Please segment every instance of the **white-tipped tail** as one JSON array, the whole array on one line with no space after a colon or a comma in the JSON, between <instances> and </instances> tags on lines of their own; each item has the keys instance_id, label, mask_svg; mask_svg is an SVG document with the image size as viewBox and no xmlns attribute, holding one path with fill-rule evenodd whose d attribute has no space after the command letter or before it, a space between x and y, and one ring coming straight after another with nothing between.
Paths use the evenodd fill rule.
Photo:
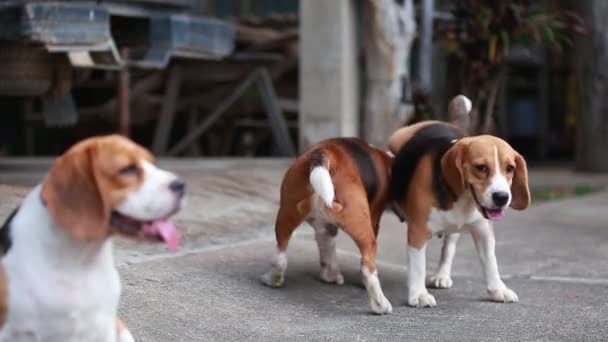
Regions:
<instances>
[{"instance_id":1,"label":"white-tipped tail","mask_svg":"<svg viewBox=\"0 0 608 342\"><path fill-rule=\"evenodd\" d=\"M457 95L450 101L448 111L450 115L457 116L469 116L472 109L472 103L470 99L463 95Z\"/></svg>"},{"instance_id":2,"label":"white-tipped tail","mask_svg":"<svg viewBox=\"0 0 608 342\"><path fill-rule=\"evenodd\" d=\"M328 169L322 166L316 166L311 170L309 178L311 186L316 194L320 196L329 208L332 207L335 195L334 187Z\"/></svg>"},{"instance_id":3,"label":"white-tipped tail","mask_svg":"<svg viewBox=\"0 0 608 342\"><path fill-rule=\"evenodd\" d=\"M471 122L472 120L471 116L472 104L470 100L466 96L462 95L458 95L453 98L450 102L448 106L448 111L449 121L454 124L462 130L466 132L471 132L473 126Z\"/></svg>"},{"instance_id":4,"label":"white-tipped tail","mask_svg":"<svg viewBox=\"0 0 608 342\"><path fill-rule=\"evenodd\" d=\"M466 113L470 114L470 113L472 109L472 103L470 99L463 95L458 95L462 97L461 101L463 101Z\"/></svg>"}]
</instances>

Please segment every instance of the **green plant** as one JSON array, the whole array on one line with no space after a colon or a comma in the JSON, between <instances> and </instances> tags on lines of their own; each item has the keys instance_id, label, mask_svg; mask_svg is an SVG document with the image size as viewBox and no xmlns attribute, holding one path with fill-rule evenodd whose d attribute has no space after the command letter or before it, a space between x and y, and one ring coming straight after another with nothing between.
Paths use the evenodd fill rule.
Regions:
<instances>
[{"instance_id":1,"label":"green plant","mask_svg":"<svg viewBox=\"0 0 608 342\"><path fill-rule=\"evenodd\" d=\"M576 197L583 196L597 192L604 189L601 187L584 184L576 184L578 185L550 188L540 188L532 189L531 193L532 195L532 203L536 204L548 201L559 200L564 199L570 197Z\"/></svg>"},{"instance_id":2,"label":"green plant","mask_svg":"<svg viewBox=\"0 0 608 342\"><path fill-rule=\"evenodd\" d=\"M452 55L461 60L464 70L463 92L473 98L479 112L479 106L485 106L486 110L478 131L487 131L493 111L496 98L500 85L499 72L502 65L508 58L515 44L527 46L541 44L560 51L572 45L571 37L572 33L587 34L582 18L573 12L553 9L543 6L542 2L529 0L454 0L451 20L441 21L436 29L436 39L442 43Z\"/></svg>"}]
</instances>

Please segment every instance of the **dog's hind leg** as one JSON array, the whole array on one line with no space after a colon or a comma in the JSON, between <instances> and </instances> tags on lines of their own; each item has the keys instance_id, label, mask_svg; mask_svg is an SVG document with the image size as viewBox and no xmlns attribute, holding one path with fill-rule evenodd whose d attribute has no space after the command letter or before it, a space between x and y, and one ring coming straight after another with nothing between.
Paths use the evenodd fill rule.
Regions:
<instances>
[{"instance_id":1,"label":"dog's hind leg","mask_svg":"<svg viewBox=\"0 0 608 342\"><path fill-rule=\"evenodd\" d=\"M315 237L319 251L319 259L321 268L320 277L321 280L327 283L333 283L341 286L344 282L343 276L341 273L336 254L336 246L335 239L338 233L338 227L331 223L326 223L321 220L315 219L311 219L307 222L315 229Z\"/></svg>"},{"instance_id":2,"label":"dog's hind leg","mask_svg":"<svg viewBox=\"0 0 608 342\"><path fill-rule=\"evenodd\" d=\"M307 204L303 202L293 206L281 206L277 215L275 226L275 232L277 244L277 251L272 262L271 269L261 277L261 281L266 285L273 287L279 287L283 285L284 281L284 276L287 266L287 257L286 252L289 241L294 231L303 221L308 212L306 209Z\"/></svg>"},{"instance_id":3,"label":"dog's hind leg","mask_svg":"<svg viewBox=\"0 0 608 342\"><path fill-rule=\"evenodd\" d=\"M387 314L392 313L392 305L385 296L381 287L376 266L376 258L377 246L375 234L370 218L369 209L361 210L364 206L360 204L351 206L354 209L346 210L342 213L343 230L354 240L360 251L361 255L361 269L362 279L368 294L369 302L372 311L377 314Z\"/></svg>"}]
</instances>

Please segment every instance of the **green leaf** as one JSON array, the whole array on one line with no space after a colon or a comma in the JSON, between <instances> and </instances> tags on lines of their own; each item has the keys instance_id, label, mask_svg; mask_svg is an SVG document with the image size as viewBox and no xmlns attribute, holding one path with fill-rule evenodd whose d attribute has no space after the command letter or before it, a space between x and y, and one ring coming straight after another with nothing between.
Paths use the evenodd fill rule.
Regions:
<instances>
[{"instance_id":1,"label":"green leaf","mask_svg":"<svg viewBox=\"0 0 608 342\"><path fill-rule=\"evenodd\" d=\"M506 57L509 53L510 49L510 40L508 32L505 30L501 30L500 34L503 47L503 53Z\"/></svg>"},{"instance_id":2,"label":"green leaf","mask_svg":"<svg viewBox=\"0 0 608 342\"><path fill-rule=\"evenodd\" d=\"M554 32L553 31L550 27L549 25L541 25L541 29L547 41L553 45L557 45L555 38Z\"/></svg>"},{"instance_id":3,"label":"green leaf","mask_svg":"<svg viewBox=\"0 0 608 342\"><path fill-rule=\"evenodd\" d=\"M577 22L577 23L582 25L585 22L583 17L577 13L572 11L564 11L562 12L563 16L567 17Z\"/></svg>"},{"instance_id":4,"label":"green leaf","mask_svg":"<svg viewBox=\"0 0 608 342\"><path fill-rule=\"evenodd\" d=\"M558 42L559 40L562 44L564 46L570 47L574 45L574 42L566 35L560 35L558 38Z\"/></svg>"},{"instance_id":5,"label":"green leaf","mask_svg":"<svg viewBox=\"0 0 608 342\"><path fill-rule=\"evenodd\" d=\"M541 41L541 36L540 32L536 26L531 25L530 28L531 31L533 35L533 37L536 43L542 42Z\"/></svg>"},{"instance_id":6,"label":"green leaf","mask_svg":"<svg viewBox=\"0 0 608 342\"><path fill-rule=\"evenodd\" d=\"M550 25L553 30L562 30L566 28L566 26L563 22L559 21L557 21L550 24Z\"/></svg>"}]
</instances>

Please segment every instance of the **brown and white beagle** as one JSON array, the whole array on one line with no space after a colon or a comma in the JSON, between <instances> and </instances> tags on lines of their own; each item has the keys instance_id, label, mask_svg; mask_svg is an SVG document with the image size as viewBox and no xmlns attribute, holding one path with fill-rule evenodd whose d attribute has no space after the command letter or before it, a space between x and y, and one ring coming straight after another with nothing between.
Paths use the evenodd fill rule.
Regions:
<instances>
[{"instance_id":1,"label":"brown and white beagle","mask_svg":"<svg viewBox=\"0 0 608 342\"><path fill-rule=\"evenodd\" d=\"M410 306L427 307L436 305L435 299L427 290L425 283L426 264L425 253L427 240L433 235L444 235L440 264L436 273L428 280L428 286L436 288L448 288L452 286L451 269L457 241L461 232L470 231L482 265L488 292L492 300L499 302L517 302L518 298L515 292L508 288L500 278L495 253L495 239L491 222L502 219L506 208L511 207L518 210L526 209L531 201L527 179L527 169L525 159L502 139L487 135L467 137L455 126L437 121L427 121L399 129L389 138L389 148L395 154L391 184L391 200L405 218L408 228L408 277L409 285L408 302Z\"/></svg>"},{"instance_id":2,"label":"brown and white beagle","mask_svg":"<svg viewBox=\"0 0 608 342\"><path fill-rule=\"evenodd\" d=\"M0 244L4 253L0 271L0 342L61 341L83 341L128 342L133 341L132 335L116 317L120 292L119 276L114 264L112 237L118 235L142 241L165 241L171 250L178 248L179 238L176 228L168 219L183 206L185 183L174 174L157 168L153 163L153 157L148 151L125 138L114 135L87 139L75 145L55 161L43 183L35 187L26 197L21 205L9 218L0 231Z\"/></svg>"},{"instance_id":3,"label":"brown and white beagle","mask_svg":"<svg viewBox=\"0 0 608 342\"><path fill-rule=\"evenodd\" d=\"M291 236L295 229L305 220L314 228L319 251L321 268L320 277L322 281L341 285L344 281L336 256L335 238L339 229L344 230L355 242L361 253L361 271L372 311L378 314L392 313L392 306L384 295L379 281L376 265L376 240L381 216L387 204L391 158L384 151L370 146L364 141L354 138L337 138L324 141L314 146L295 161L287 171L282 183L280 205L276 220L275 230L278 249L270 271L262 276L263 283L273 287L283 286L287 262L286 250Z\"/></svg>"}]
</instances>

